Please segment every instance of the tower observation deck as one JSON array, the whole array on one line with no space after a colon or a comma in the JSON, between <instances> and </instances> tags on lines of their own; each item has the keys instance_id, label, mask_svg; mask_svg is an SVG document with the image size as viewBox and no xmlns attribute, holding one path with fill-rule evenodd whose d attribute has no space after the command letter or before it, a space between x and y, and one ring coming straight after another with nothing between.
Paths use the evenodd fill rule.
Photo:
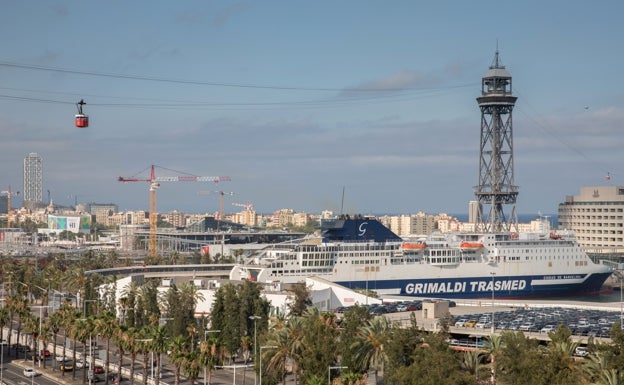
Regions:
<instances>
[{"instance_id":1,"label":"tower observation deck","mask_svg":"<svg viewBox=\"0 0 624 385\"><path fill-rule=\"evenodd\" d=\"M486 232L517 232L517 214L515 206L519 189L514 182L513 139L512 113L517 97L512 95L512 78L510 74L500 62L498 49L492 64L482 79L482 86L481 95L477 100L481 113L480 152L479 157L479 178L475 193L479 206L477 222L477 229ZM511 206L509 217L505 217L504 209L505 204Z\"/></svg>"}]
</instances>

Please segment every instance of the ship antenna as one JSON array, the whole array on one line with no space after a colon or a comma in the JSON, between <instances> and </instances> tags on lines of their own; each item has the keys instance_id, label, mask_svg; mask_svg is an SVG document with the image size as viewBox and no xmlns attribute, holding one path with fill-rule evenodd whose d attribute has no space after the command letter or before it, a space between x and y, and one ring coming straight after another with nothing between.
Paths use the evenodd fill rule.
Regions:
<instances>
[{"instance_id":1,"label":"ship antenna","mask_svg":"<svg viewBox=\"0 0 624 385\"><path fill-rule=\"evenodd\" d=\"M344 200L345 187L343 185L342 194L342 198L341 202L340 215L342 215L343 214Z\"/></svg>"}]
</instances>

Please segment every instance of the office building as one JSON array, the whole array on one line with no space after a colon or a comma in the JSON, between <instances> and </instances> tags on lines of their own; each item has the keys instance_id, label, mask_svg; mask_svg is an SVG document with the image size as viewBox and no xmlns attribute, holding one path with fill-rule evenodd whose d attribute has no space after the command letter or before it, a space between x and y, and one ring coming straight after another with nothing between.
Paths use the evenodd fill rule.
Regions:
<instances>
[{"instance_id":1,"label":"office building","mask_svg":"<svg viewBox=\"0 0 624 385\"><path fill-rule=\"evenodd\" d=\"M23 166L23 187L22 192L23 202L23 206L30 209L34 209L43 205L43 186L42 182L43 178L42 159L37 153L31 153L24 159Z\"/></svg>"}]
</instances>

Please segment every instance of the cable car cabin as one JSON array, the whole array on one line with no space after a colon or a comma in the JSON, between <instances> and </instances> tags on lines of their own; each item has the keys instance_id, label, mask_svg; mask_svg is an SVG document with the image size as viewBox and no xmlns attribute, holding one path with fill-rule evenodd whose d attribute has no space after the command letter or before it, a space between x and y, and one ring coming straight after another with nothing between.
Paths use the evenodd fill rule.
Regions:
<instances>
[{"instance_id":1,"label":"cable car cabin","mask_svg":"<svg viewBox=\"0 0 624 385\"><path fill-rule=\"evenodd\" d=\"M88 127L89 123L89 119L87 115L81 114L76 114L75 117L75 123L76 127L80 128L84 128Z\"/></svg>"}]
</instances>

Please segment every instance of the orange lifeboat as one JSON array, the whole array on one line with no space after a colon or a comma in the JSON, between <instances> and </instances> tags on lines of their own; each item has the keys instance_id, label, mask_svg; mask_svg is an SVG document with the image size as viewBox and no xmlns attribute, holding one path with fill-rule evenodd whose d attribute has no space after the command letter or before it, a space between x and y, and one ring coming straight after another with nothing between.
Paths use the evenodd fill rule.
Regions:
<instances>
[{"instance_id":1,"label":"orange lifeboat","mask_svg":"<svg viewBox=\"0 0 624 385\"><path fill-rule=\"evenodd\" d=\"M425 242L410 243L406 242L402 244L402 248L404 249L411 250L421 250L426 248L427 246Z\"/></svg>"},{"instance_id":2,"label":"orange lifeboat","mask_svg":"<svg viewBox=\"0 0 624 385\"><path fill-rule=\"evenodd\" d=\"M483 248L483 243L477 242L465 242L465 241L460 244L460 248L463 250L467 250L478 249Z\"/></svg>"}]
</instances>

